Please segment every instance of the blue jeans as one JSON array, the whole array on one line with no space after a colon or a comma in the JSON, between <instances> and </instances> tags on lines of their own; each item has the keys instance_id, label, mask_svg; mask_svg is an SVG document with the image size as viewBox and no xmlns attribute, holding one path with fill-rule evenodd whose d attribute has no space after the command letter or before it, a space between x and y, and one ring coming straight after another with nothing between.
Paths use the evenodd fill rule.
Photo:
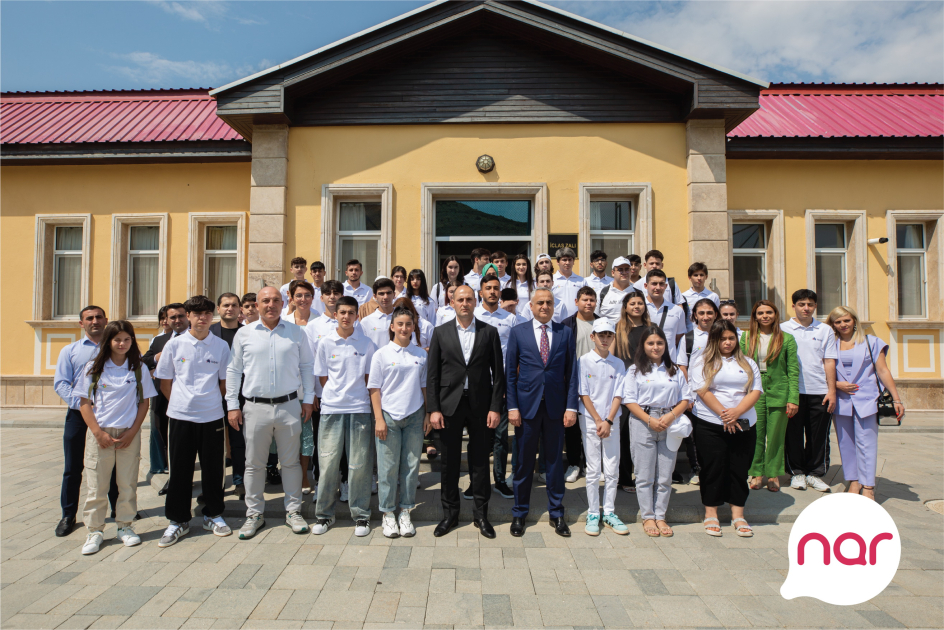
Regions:
<instances>
[{"instance_id":1,"label":"blue jeans","mask_svg":"<svg viewBox=\"0 0 944 630\"><path fill-rule=\"evenodd\" d=\"M384 513L393 512L397 503L397 485L399 481L399 507L403 510L412 510L415 506L416 483L418 479L420 455L424 439L423 427L426 408L421 407L416 411L400 420L393 420L385 410L383 415L387 425L387 440L376 439L379 496L379 510Z\"/></svg>"},{"instance_id":2,"label":"blue jeans","mask_svg":"<svg viewBox=\"0 0 944 630\"><path fill-rule=\"evenodd\" d=\"M317 453L321 475L316 510L316 518L331 519L334 515L341 478L339 466L343 453L348 453L349 508L353 520L369 520L372 477L372 446L374 427L370 412L349 414L322 414L318 434Z\"/></svg>"}]
</instances>

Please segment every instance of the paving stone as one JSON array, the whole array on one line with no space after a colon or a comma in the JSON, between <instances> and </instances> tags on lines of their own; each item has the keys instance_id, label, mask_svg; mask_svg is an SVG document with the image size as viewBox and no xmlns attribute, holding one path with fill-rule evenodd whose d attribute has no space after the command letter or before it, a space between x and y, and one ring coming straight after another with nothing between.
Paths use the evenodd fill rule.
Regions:
<instances>
[{"instance_id":1,"label":"paving stone","mask_svg":"<svg viewBox=\"0 0 944 630\"><path fill-rule=\"evenodd\" d=\"M245 564L240 564L235 567L219 585L218 587L224 589L239 589L244 588L256 573L260 569L262 565Z\"/></svg>"},{"instance_id":2,"label":"paving stone","mask_svg":"<svg viewBox=\"0 0 944 630\"><path fill-rule=\"evenodd\" d=\"M61 624L55 627L58 629L67 630L84 630L94 623L98 618L98 616L92 615L73 615Z\"/></svg>"},{"instance_id":3,"label":"paving stone","mask_svg":"<svg viewBox=\"0 0 944 630\"><path fill-rule=\"evenodd\" d=\"M404 593L409 592L421 592L425 594L428 590L429 580L430 582L431 569L420 569L416 568L398 569L392 569L384 568L378 581L376 591L391 591Z\"/></svg>"},{"instance_id":4,"label":"paving stone","mask_svg":"<svg viewBox=\"0 0 944 630\"><path fill-rule=\"evenodd\" d=\"M282 609L292 595L294 591L290 590L270 590L265 592L264 596L255 607L249 617L250 620L273 620L277 619Z\"/></svg>"},{"instance_id":5,"label":"paving stone","mask_svg":"<svg viewBox=\"0 0 944 630\"><path fill-rule=\"evenodd\" d=\"M110 587L81 610L80 614L93 615L119 615L130 616L134 613L162 590L160 587L139 586L129 587L119 585Z\"/></svg>"},{"instance_id":6,"label":"paving stone","mask_svg":"<svg viewBox=\"0 0 944 630\"><path fill-rule=\"evenodd\" d=\"M387 553L387 547L365 546L348 546L341 555L337 563L338 566L384 566Z\"/></svg>"},{"instance_id":7,"label":"paving stone","mask_svg":"<svg viewBox=\"0 0 944 630\"><path fill-rule=\"evenodd\" d=\"M360 592L333 592L323 591L309 613L308 618L312 620L363 623L366 618L372 598ZM404 572L409 569L399 569Z\"/></svg>"},{"instance_id":8,"label":"paving stone","mask_svg":"<svg viewBox=\"0 0 944 630\"><path fill-rule=\"evenodd\" d=\"M639 569L629 571L640 590L643 594L656 596L661 595L668 595L669 593L664 584L659 578L654 569Z\"/></svg>"},{"instance_id":9,"label":"paving stone","mask_svg":"<svg viewBox=\"0 0 944 630\"><path fill-rule=\"evenodd\" d=\"M483 594L482 599L483 622L487 626L509 626L514 624L510 595L504 594Z\"/></svg>"},{"instance_id":10,"label":"paving stone","mask_svg":"<svg viewBox=\"0 0 944 630\"><path fill-rule=\"evenodd\" d=\"M588 596L564 594L560 595L537 595L543 620L545 625L581 626L602 626L603 622L598 613L592 599Z\"/></svg>"},{"instance_id":11,"label":"paving stone","mask_svg":"<svg viewBox=\"0 0 944 630\"><path fill-rule=\"evenodd\" d=\"M293 589L321 590L328 578L329 574L327 571L314 571L310 565L287 565L283 569L278 577L270 588L277 589Z\"/></svg>"},{"instance_id":12,"label":"paving stone","mask_svg":"<svg viewBox=\"0 0 944 630\"><path fill-rule=\"evenodd\" d=\"M401 627L418 627L423 624L426 617L426 607L412 607L400 606L397 610L395 619L395 623Z\"/></svg>"},{"instance_id":13,"label":"paving stone","mask_svg":"<svg viewBox=\"0 0 944 630\"><path fill-rule=\"evenodd\" d=\"M902 628L906 626L883 611L879 610L870 610L868 611L856 611L858 615L860 615L869 623L873 626L880 628Z\"/></svg>"},{"instance_id":14,"label":"paving stone","mask_svg":"<svg viewBox=\"0 0 944 630\"><path fill-rule=\"evenodd\" d=\"M396 620L398 606L400 599L400 593L376 593L372 599L365 622L372 623L388 623ZM425 605L422 607L425 612Z\"/></svg>"},{"instance_id":15,"label":"paving stone","mask_svg":"<svg viewBox=\"0 0 944 630\"><path fill-rule=\"evenodd\" d=\"M128 618L127 616L119 615L106 615L98 618L89 628L92 630L108 630L120 628L122 624L126 622Z\"/></svg>"},{"instance_id":16,"label":"paving stone","mask_svg":"<svg viewBox=\"0 0 944 630\"><path fill-rule=\"evenodd\" d=\"M412 551L412 547L392 547L388 549L383 566L387 568L408 568L410 565L410 560Z\"/></svg>"},{"instance_id":17,"label":"paving stone","mask_svg":"<svg viewBox=\"0 0 944 630\"><path fill-rule=\"evenodd\" d=\"M192 616L197 617L224 618L247 618L265 594L260 591L248 589L233 590L229 589L218 589L213 591L209 597L201 605Z\"/></svg>"},{"instance_id":18,"label":"paving stone","mask_svg":"<svg viewBox=\"0 0 944 630\"><path fill-rule=\"evenodd\" d=\"M431 624L473 625L483 625L482 595L467 593L441 593L429 597L426 609L426 621Z\"/></svg>"},{"instance_id":19,"label":"paving stone","mask_svg":"<svg viewBox=\"0 0 944 630\"><path fill-rule=\"evenodd\" d=\"M54 628L67 621L68 617L55 615L41 614L19 613L8 620L4 621L4 627L9 628Z\"/></svg>"},{"instance_id":20,"label":"paving stone","mask_svg":"<svg viewBox=\"0 0 944 630\"><path fill-rule=\"evenodd\" d=\"M161 617L148 617L135 615L127 619L120 627L121 629L162 630L176 630L182 626L185 620L181 618Z\"/></svg>"}]
</instances>

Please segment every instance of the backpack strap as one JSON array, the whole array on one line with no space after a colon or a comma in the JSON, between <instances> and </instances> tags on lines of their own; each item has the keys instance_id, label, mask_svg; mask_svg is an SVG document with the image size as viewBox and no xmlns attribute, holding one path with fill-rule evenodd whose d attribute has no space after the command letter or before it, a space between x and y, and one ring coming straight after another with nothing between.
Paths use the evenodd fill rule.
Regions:
<instances>
[{"instance_id":1,"label":"backpack strap","mask_svg":"<svg viewBox=\"0 0 944 630\"><path fill-rule=\"evenodd\" d=\"M91 381L89 389L88 396L91 406L95 406L95 394L97 391L97 387L102 373L96 373L91 375Z\"/></svg>"},{"instance_id":2,"label":"backpack strap","mask_svg":"<svg viewBox=\"0 0 944 630\"><path fill-rule=\"evenodd\" d=\"M668 298L671 303L675 304L675 299L676 283L674 277L672 278L668 278ZM682 308L684 312L686 322L690 322L690 316L688 302L682 295L682 299L679 304Z\"/></svg>"},{"instance_id":3,"label":"backpack strap","mask_svg":"<svg viewBox=\"0 0 944 630\"><path fill-rule=\"evenodd\" d=\"M140 404L144 400L143 393L142 378L142 374L140 364L134 371L136 382L136 392L137 404Z\"/></svg>"},{"instance_id":4,"label":"backpack strap","mask_svg":"<svg viewBox=\"0 0 944 630\"><path fill-rule=\"evenodd\" d=\"M694 342L694 330L685 333L686 347L687 357L690 365Z\"/></svg>"},{"instance_id":5,"label":"backpack strap","mask_svg":"<svg viewBox=\"0 0 944 630\"><path fill-rule=\"evenodd\" d=\"M608 293L611 285L607 285L601 290L600 297L600 302L602 306L603 301Z\"/></svg>"}]
</instances>

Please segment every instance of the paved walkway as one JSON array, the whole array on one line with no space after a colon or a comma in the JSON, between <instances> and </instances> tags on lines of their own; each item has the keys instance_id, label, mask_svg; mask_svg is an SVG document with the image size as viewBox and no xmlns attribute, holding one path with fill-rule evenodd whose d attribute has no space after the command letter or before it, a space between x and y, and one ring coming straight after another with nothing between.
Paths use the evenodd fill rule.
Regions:
<instances>
[{"instance_id":1,"label":"paved walkway","mask_svg":"<svg viewBox=\"0 0 944 630\"><path fill-rule=\"evenodd\" d=\"M352 523L343 521L324 536L295 536L275 517L253 541L214 537L192 522L191 534L173 547L161 550L155 544L165 526L162 500L143 477L139 485L139 507L145 518L135 526L145 543L132 549L116 544L114 523L106 527L106 543L98 554L84 558L79 551L86 532L81 528L65 539L55 538L61 465L61 430L44 428L3 428L0 485L0 622L4 628L270 628L285 628L644 627L944 627L944 520L924 506L925 501L942 498L942 434L884 433L880 436L881 463L878 496L895 520L903 539L902 562L894 582L879 597L859 606L837 608L812 599L783 600L778 592L786 574L789 523L757 524L754 539L738 539L726 525L723 539L707 538L697 524L678 524L674 539L649 539L634 522L629 536L586 537L576 524L573 539L558 538L544 522L532 524L523 538L510 537L507 523L496 524L498 539L486 541L468 524L440 540L432 537L433 522L420 522L416 538L387 540L376 529L366 538L354 538ZM783 492L793 503L815 499L813 492ZM753 493L754 504L770 493Z\"/></svg>"}]
</instances>

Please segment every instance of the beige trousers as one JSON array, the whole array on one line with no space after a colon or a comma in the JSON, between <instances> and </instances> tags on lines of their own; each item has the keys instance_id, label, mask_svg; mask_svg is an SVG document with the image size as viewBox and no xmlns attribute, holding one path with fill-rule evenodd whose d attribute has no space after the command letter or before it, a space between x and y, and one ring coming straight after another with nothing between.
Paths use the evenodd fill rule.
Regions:
<instances>
[{"instance_id":1,"label":"beige trousers","mask_svg":"<svg viewBox=\"0 0 944 630\"><path fill-rule=\"evenodd\" d=\"M108 493L113 469L115 469L119 495L116 507L116 522L119 527L130 527L137 512L137 502L136 491L141 455L140 430L135 436L130 445L123 449L110 448L102 449L92 433L88 430L87 435L84 462L88 492L84 510L84 523L90 532L103 531L108 510ZM127 429L104 428L103 431L115 438L120 437Z\"/></svg>"}]
</instances>

